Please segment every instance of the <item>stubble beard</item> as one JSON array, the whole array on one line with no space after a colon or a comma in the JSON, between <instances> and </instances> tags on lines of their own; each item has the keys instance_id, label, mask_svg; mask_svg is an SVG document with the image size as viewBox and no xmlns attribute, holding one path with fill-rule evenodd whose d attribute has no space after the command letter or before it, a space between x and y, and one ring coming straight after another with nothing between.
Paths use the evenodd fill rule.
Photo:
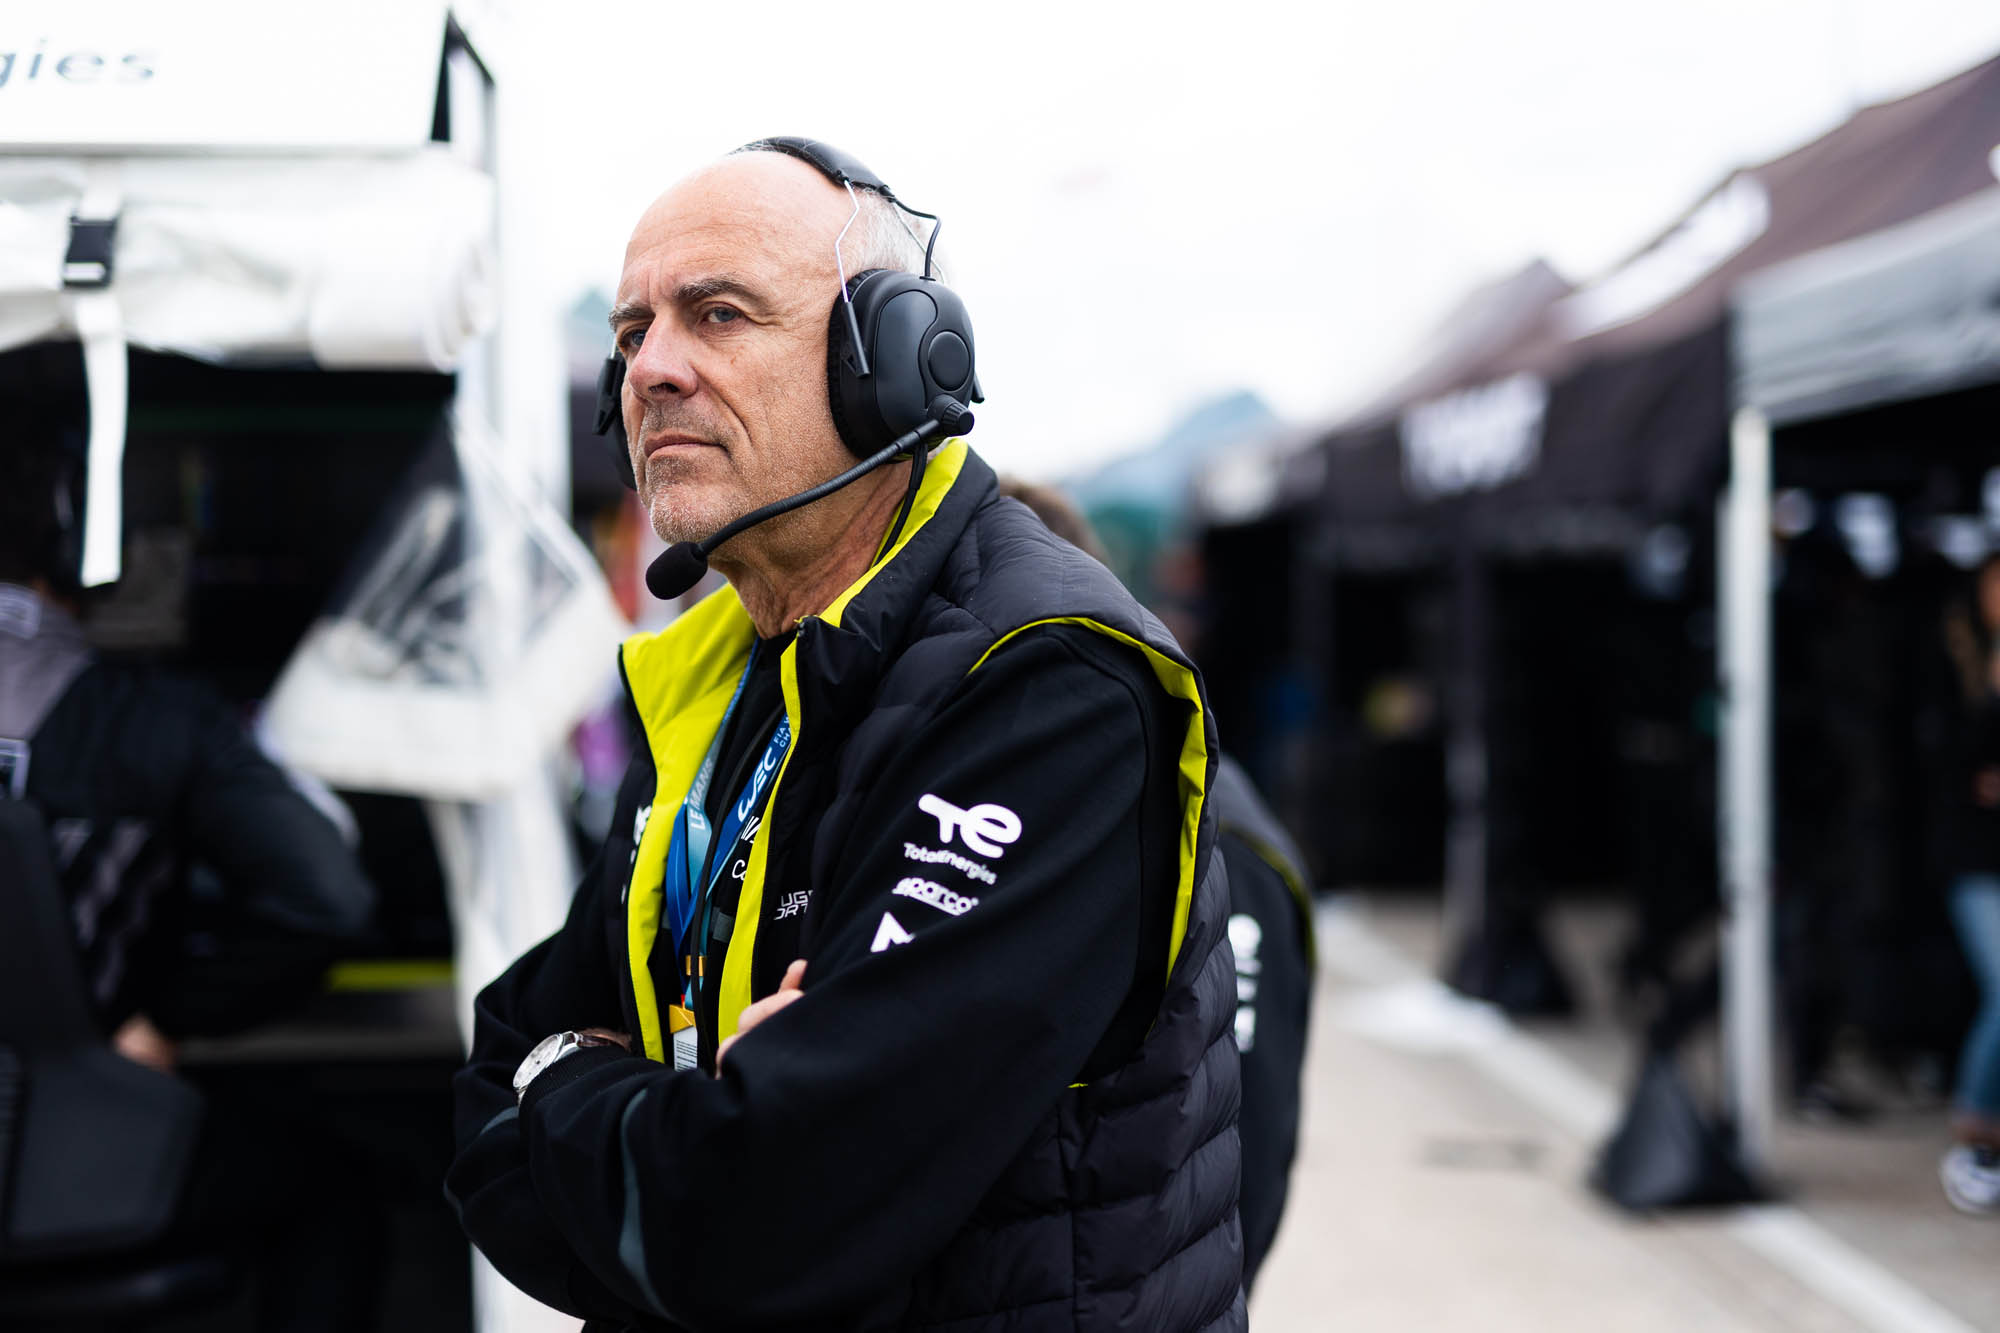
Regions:
<instances>
[{"instance_id":1,"label":"stubble beard","mask_svg":"<svg viewBox=\"0 0 2000 1333\"><path fill-rule=\"evenodd\" d=\"M651 524L662 541L671 544L704 540L752 510L810 488L823 478L814 474L808 466L785 467L752 486L730 468L726 457L698 456L690 457L656 457L648 461L642 490ZM774 529L790 526L785 519L777 519Z\"/></svg>"},{"instance_id":2,"label":"stubble beard","mask_svg":"<svg viewBox=\"0 0 2000 1333\"><path fill-rule=\"evenodd\" d=\"M829 444L816 440L802 450L769 445L739 454L726 447L687 454L666 453L636 460L641 496L656 534L667 544L702 541L754 509L798 493L837 473L849 461L835 439ZM758 530L760 545L801 523L810 528L812 516L801 510L797 519L789 514ZM642 437L657 430L689 428L649 409L642 424ZM798 438L780 427L779 438ZM827 460L809 457L813 452L829 454Z\"/></svg>"},{"instance_id":3,"label":"stubble beard","mask_svg":"<svg viewBox=\"0 0 2000 1333\"><path fill-rule=\"evenodd\" d=\"M704 540L739 515L727 497L717 493L714 487L704 487L696 475L697 470L688 459L656 458L648 461L642 485L649 517L655 533L667 544Z\"/></svg>"}]
</instances>

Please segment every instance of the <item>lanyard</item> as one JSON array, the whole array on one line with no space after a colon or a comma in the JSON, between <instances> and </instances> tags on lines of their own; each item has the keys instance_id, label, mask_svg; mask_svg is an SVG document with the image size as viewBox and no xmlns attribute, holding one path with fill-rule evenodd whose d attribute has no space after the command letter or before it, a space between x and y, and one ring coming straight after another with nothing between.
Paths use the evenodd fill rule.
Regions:
<instances>
[{"instance_id":1,"label":"lanyard","mask_svg":"<svg viewBox=\"0 0 2000 1333\"><path fill-rule=\"evenodd\" d=\"M746 824L759 807L787 753L792 739L789 717L781 718L741 792L725 811L718 839L709 822L705 808L723 740L756 661L755 649L679 813L669 851L665 881L670 938L676 943L676 958L685 959L694 953L693 929L700 908L711 895L744 832L755 830L755 823ZM691 1005L697 978L683 968L683 1001ZM721 849L704 884L701 873L709 861L711 848Z\"/></svg>"}]
</instances>

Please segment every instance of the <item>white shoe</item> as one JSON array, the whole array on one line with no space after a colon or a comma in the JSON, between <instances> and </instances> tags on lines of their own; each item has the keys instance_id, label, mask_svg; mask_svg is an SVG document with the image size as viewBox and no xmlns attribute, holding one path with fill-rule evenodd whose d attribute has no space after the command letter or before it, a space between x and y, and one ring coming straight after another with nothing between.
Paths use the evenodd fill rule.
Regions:
<instances>
[{"instance_id":1,"label":"white shoe","mask_svg":"<svg viewBox=\"0 0 2000 1333\"><path fill-rule=\"evenodd\" d=\"M1973 1215L2000 1215L2000 1150L1984 1146L1958 1145L1949 1150L1940 1161L1939 1175L1947 1200L1959 1211Z\"/></svg>"}]
</instances>

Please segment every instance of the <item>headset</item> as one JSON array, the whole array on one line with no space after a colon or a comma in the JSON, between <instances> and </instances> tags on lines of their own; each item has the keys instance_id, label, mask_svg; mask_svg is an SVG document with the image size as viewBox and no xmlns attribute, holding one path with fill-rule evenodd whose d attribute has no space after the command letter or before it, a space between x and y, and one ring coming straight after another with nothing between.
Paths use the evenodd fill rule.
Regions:
<instances>
[{"instance_id":1,"label":"headset","mask_svg":"<svg viewBox=\"0 0 2000 1333\"><path fill-rule=\"evenodd\" d=\"M932 274L939 220L903 203L880 177L852 156L819 141L779 136L750 142L735 152L775 151L807 163L856 201L848 226L859 216L858 189L878 194L902 212L934 223L925 250L924 274L873 268L847 277L839 251L847 226L834 243L842 284L829 312L826 372L830 410L839 438L862 463L828 483L745 515L701 543L682 543L669 550L648 573L648 585L662 598L689 570L698 581L710 551L746 527L824 496L907 452L913 461L910 487L889 542L900 531L912 506L928 450L920 446L938 434L968 432L974 420L967 404L985 400L976 373L974 336L964 301ZM595 432L609 440L622 481L636 490L622 408L625 360L616 349L606 359L598 376Z\"/></svg>"}]
</instances>

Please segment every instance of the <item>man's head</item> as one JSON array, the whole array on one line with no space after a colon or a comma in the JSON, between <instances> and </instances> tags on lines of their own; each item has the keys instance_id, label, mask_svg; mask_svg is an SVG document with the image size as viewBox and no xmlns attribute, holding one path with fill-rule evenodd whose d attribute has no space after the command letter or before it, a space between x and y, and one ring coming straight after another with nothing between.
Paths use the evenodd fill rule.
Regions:
<instances>
[{"instance_id":1,"label":"man's head","mask_svg":"<svg viewBox=\"0 0 2000 1333\"><path fill-rule=\"evenodd\" d=\"M663 194L643 215L628 245L612 320L613 335L627 365L622 410L635 477L655 529L667 542L701 539L747 511L830 478L853 461L836 430L827 399L827 323L841 283L834 244L846 228L841 254L849 277L866 268L922 269L922 249L888 201L863 190L856 201L807 163L772 151L739 152L689 177ZM806 511L754 531L761 542L778 544L838 517ZM877 486L900 484L901 466L872 479Z\"/></svg>"},{"instance_id":2,"label":"man's head","mask_svg":"<svg viewBox=\"0 0 2000 1333\"><path fill-rule=\"evenodd\" d=\"M29 405L15 423L15 438L0 444L0 581L42 588L68 599L77 593L74 541L80 515L77 509L81 469L78 459L62 444L58 427L51 421L28 422L25 418L41 416Z\"/></svg>"}]
</instances>

